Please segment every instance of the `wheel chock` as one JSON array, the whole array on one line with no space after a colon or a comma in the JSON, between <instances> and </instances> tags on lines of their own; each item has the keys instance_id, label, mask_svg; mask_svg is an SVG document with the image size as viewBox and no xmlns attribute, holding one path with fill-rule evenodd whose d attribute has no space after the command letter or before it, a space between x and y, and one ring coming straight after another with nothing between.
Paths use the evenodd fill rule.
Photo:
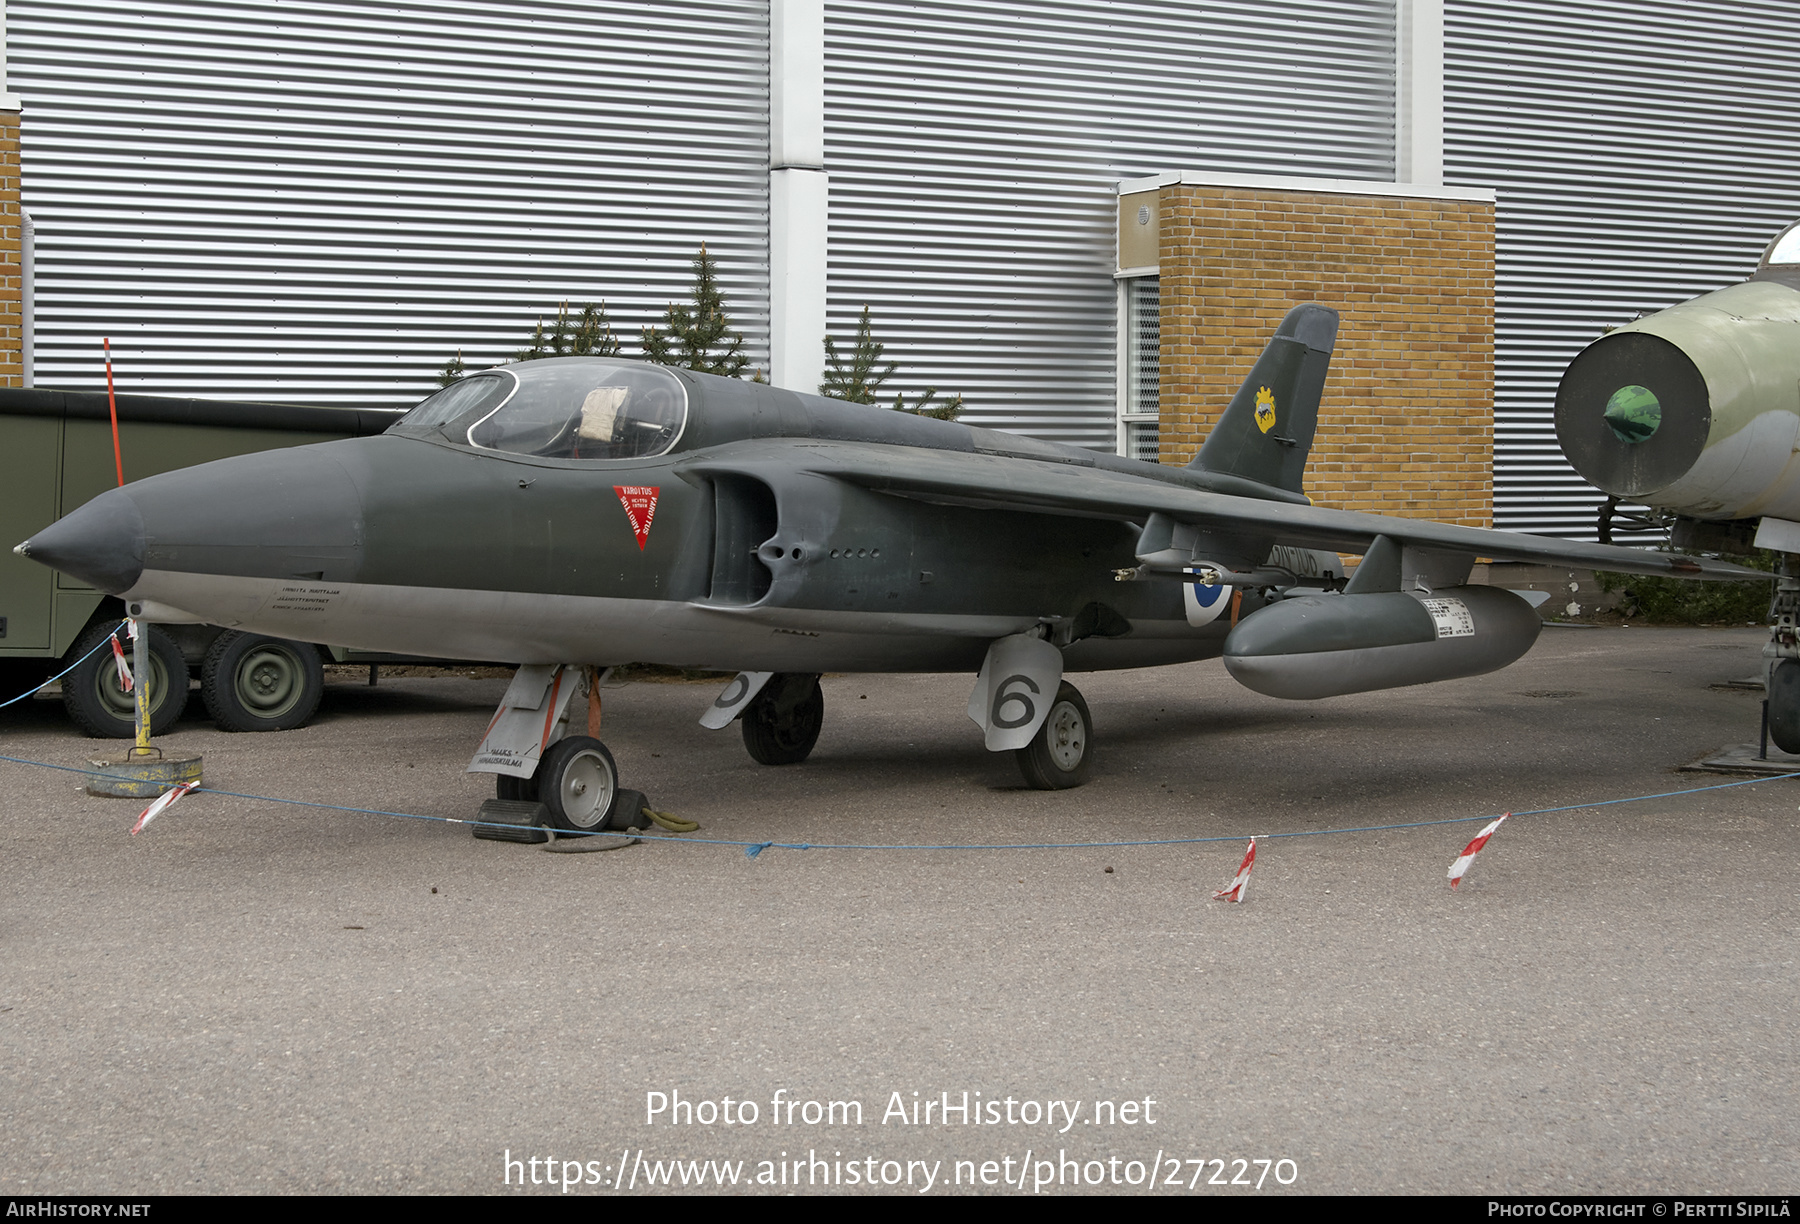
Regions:
<instances>
[{"instance_id":1,"label":"wheel chock","mask_svg":"<svg viewBox=\"0 0 1800 1224\"><path fill-rule=\"evenodd\" d=\"M482 803L477 816L479 823L472 825L473 836L478 839L533 844L540 844L550 840L547 810L541 802L489 799Z\"/></svg>"}]
</instances>

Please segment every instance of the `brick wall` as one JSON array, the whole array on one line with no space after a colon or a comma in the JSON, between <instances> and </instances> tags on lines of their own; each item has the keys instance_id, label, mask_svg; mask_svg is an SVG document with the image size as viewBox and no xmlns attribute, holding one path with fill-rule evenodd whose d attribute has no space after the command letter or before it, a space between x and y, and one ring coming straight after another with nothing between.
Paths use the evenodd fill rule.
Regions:
<instances>
[{"instance_id":1,"label":"brick wall","mask_svg":"<svg viewBox=\"0 0 1800 1224\"><path fill-rule=\"evenodd\" d=\"M22 217L20 171L20 115L16 112L0 111L0 386L21 386L23 379L22 346Z\"/></svg>"},{"instance_id":2,"label":"brick wall","mask_svg":"<svg viewBox=\"0 0 1800 1224\"><path fill-rule=\"evenodd\" d=\"M1161 462L1185 465L1197 449L1288 309L1307 300L1337 308L1342 319L1307 473L1307 492L1318 505L1489 527L1492 515L1494 211L1492 203L1177 184L1159 190Z\"/></svg>"}]
</instances>

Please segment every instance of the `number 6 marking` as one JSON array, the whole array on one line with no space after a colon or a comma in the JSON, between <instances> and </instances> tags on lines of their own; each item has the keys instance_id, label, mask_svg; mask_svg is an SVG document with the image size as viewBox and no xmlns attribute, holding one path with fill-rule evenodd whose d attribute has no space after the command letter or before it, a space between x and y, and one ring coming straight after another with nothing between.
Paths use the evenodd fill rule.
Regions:
<instances>
[{"instance_id":1,"label":"number 6 marking","mask_svg":"<svg viewBox=\"0 0 1800 1224\"><path fill-rule=\"evenodd\" d=\"M1027 725L1035 720L1035 704L1020 691L1009 691L1014 684L1024 684L1032 694L1040 694L1039 686L1025 674L1016 674L1008 677L996 688L990 712L990 721L995 728L1012 729ZM1019 717L1010 719L1001 716L1002 707L1016 702L1025 711Z\"/></svg>"}]
</instances>

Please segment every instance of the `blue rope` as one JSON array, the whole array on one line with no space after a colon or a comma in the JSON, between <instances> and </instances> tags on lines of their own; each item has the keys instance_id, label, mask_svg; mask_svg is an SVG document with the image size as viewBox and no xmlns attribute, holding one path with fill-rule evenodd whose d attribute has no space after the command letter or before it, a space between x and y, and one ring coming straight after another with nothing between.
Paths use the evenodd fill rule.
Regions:
<instances>
[{"instance_id":1,"label":"blue rope","mask_svg":"<svg viewBox=\"0 0 1800 1224\"><path fill-rule=\"evenodd\" d=\"M16 697L0 703L0 708L4 708L33 696L46 685L61 679L83 663L107 644L128 621L123 621L90 650L61 672L24 693ZM36 762L26 762L33 764L41 764Z\"/></svg>"},{"instance_id":2,"label":"blue rope","mask_svg":"<svg viewBox=\"0 0 1800 1224\"><path fill-rule=\"evenodd\" d=\"M748 858L756 859L763 851L774 848L797 850L1043 850L1120 848L1244 841L1244 834L1181 838L1071 843L953 843L949 844L809 843L756 842L603 830L587 831L556 830L557 837L596 836L741 847ZM335 811L473 826L517 829L519 825L340 805L235 792L201 786L191 792ZM1508 813L1513 817L1574 811L1696 794L1800 777L1800 771L1674 791ZM1489 821L1496 818L1495 813L1461 818L1254 835L1261 840L1370 833ZM1 761L93 776L109 776L100 771L0 755Z\"/></svg>"}]
</instances>

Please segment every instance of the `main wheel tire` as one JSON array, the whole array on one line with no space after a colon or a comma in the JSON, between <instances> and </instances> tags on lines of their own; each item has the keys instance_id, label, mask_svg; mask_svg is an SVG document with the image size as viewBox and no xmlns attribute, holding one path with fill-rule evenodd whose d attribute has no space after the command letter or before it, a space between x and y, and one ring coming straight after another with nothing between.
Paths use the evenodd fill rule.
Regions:
<instances>
[{"instance_id":1,"label":"main wheel tire","mask_svg":"<svg viewBox=\"0 0 1800 1224\"><path fill-rule=\"evenodd\" d=\"M1800 753L1800 662L1790 659L1784 659L1774 667L1768 681L1768 721L1769 737L1782 752L1793 754Z\"/></svg>"},{"instance_id":2,"label":"main wheel tire","mask_svg":"<svg viewBox=\"0 0 1800 1224\"><path fill-rule=\"evenodd\" d=\"M619 794L617 767L609 751L599 740L586 736L571 736L558 741L543 755L535 775L537 799L544 804L554 828L578 832L592 832L606 828L616 808Z\"/></svg>"},{"instance_id":3,"label":"main wheel tire","mask_svg":"<svg viewBox=\"0 0 1800 1224\"><path fill-rule=\"evenodd\" d=\"M1090 773L1092 727L1090 714L1082 696L1073 685L1063 682L1050 712L1029 745L1016 751L1015 756L1024 779L1033 788L1045 790L1074 788L1086 782Z\"/></svg>"},{"instance_id":4,"label":"main wheel tire","mask_svg":"<svg viewBox=\"0 0 1800 1224\"><path fill-rule=\"evenodd\" d=\"M778 701L786 676L772 677L762 693L741 715L742 733L748 754L761 765L776 766L802 763L814 748L822 728L824 712L823 694L817 676L810 677L810 685L784 716Z\"/></svg>"},{"instance_id":5,"label":"main wheel tire","mask_svg":"<svg viewBox=\"0 0 1800 1224\"><path fill-rule=\"evenodd\" d=\"M201 691L207 710L220 730L228 732L286 731L303 725L316 713L323 690L322 660L314 646L229 629L213 641L202 664Z\"/></svg>"},{"instance_id":6,"label":"main wheel tire","mask_svg":"<svg viewBox=\"0 0 1800 1224\"><path fill-rule=\"evenodd\" d=\"M104 623L92 627L77 643L71 654L83 660L62 679L64 708L72 721L89 736L100 738L135 738L135 694L125 691L119 680L112 652L103 645L117 623ZM184 656L173 640L152 626L148 628L149 666L150 730L152 735L166 734L183 714L188 696L188 671ZM120 636L128 662L132 657L132 646L121 629Z\"/></svg>"}]
</instances>

